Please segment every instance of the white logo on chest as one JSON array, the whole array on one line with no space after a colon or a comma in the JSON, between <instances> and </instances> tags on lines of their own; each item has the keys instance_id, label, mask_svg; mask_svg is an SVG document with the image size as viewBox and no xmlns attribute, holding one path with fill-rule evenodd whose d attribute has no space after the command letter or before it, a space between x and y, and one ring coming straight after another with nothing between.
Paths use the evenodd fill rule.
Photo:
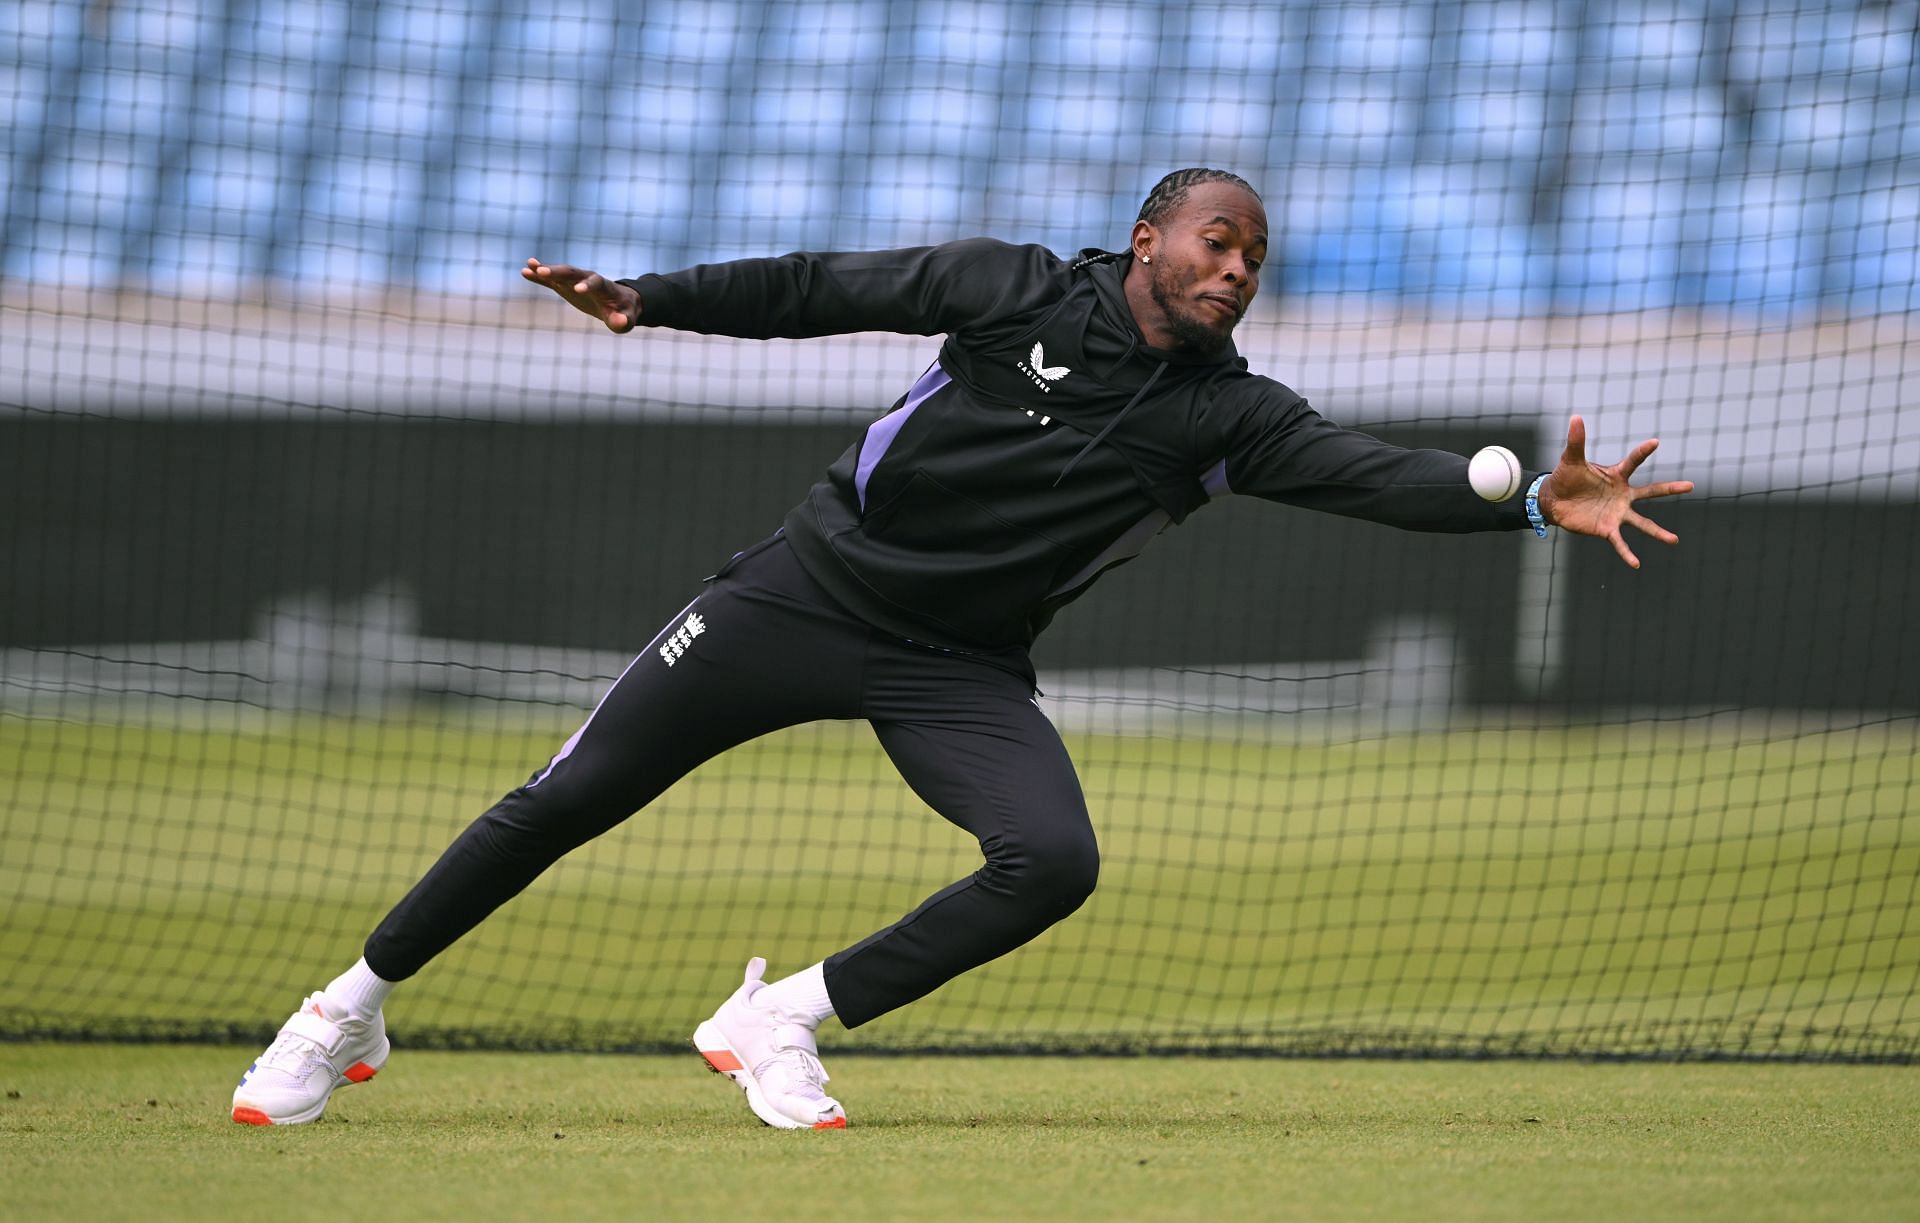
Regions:
<instances>
[{"instance_id":1,"label":"white logo on chest","mask_svg":"<svg viewBox=\"0 0 1920 1223\"><path fill-rule=\"evenodd\" d=\"M1030 363L1016 361L1016 365L1041 391L1049 393L1053 389L1051 384L1060 381L1072 371L1066 366L1047 366L1043 344L1036 341L1031 350L1029 356Z\"/></svg>"}]
</instances>

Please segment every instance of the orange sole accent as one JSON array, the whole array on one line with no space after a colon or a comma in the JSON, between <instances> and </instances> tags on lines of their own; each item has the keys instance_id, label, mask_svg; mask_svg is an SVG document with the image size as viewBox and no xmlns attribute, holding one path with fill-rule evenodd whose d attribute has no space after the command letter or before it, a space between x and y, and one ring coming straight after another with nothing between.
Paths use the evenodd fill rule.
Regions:
<instances>
[{"instance_id":1,"label":"orange sole accent","mask_svg":"<svg viewBox=\"0 0 1920 1223\"><path fill-rule=\"evenodd\" d=\"M371 1078L377 1073L376 1069L370 1067L364 1063L356 1063L344 1072L345 1079L351 1083L361 1083Z\"/></svg>"},{"instance_id":2,"label":"orange sole accent","mask_svg":"<svg viewBox=\"0 0 1920 1223\"><path fill-rule=\"evenodd\" d=\"M811 1127L814 1129L847 1129L847 1121L844 1116L827 1121L818 1122Z\"/></svg>"},{"instance_id":3,"label":"orange sole accent","mask_svg":"<svg viewBox=\"0 0 1920 1223\"><path fill-rule=\"evenodd\" d=\"M273 1124L263 1111L248 1107L235 1107L232 1113L232 1120L238 1123L257 1126L265 1126Z\"/></svg>"},{"instance_id":4,"label":"orange sole accent","mask_svg":"<svg viewBox=\"0 0 1920 1223\"><path fill-rule=\"evenodd\" d=\"M710 1052L702 1050L701 1055L715 1072L728 1073L744 1069L743 1065L732 1052L724 1050Z\"/></svg>"}]
</instances>

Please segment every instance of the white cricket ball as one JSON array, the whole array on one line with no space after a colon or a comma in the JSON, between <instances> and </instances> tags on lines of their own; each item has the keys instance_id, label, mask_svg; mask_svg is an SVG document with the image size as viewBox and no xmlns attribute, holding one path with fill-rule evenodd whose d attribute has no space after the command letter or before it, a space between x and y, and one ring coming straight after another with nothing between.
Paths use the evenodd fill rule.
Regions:
<instances>
[{"instance_id":1,"label":"white cricket ball","mask_svg":"<svg viewBox=\"0 0 1920 1223\"><path fill-rule=\"evenodd\" d=\"M1470 485L1479 496L1490 502L1504 501L1520 491L1523 469L1515 454L1506 447L1496 445L1482 448L1470 460L1468 475Z\"/></svg>"}]
</instances>

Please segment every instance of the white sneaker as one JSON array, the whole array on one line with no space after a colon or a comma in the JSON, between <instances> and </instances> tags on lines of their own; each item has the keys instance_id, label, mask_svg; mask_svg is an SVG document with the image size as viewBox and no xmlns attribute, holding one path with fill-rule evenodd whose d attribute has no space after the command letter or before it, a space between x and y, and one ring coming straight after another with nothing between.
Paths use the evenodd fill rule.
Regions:
<instances>
[{"instance_id":1,"label":"white sneaker","mask_svg":"<svg viewBox=\"0 0 1920 1223\"><path fill-rule=\"evenodd\" d=\"M319 992L311 994L270 1045L243 1075L232 1097L232 1120L251 1125L287 1125L313 1121L321 1115L333 1090L343 1082L360 1083L372 1077L387 1062L391 1049L379 1012L371 1020L357 1019Z\"/></svg>"},{"instance_id":2,"label":"white sneaker","mask_svg":"<svg viewBox=\"0 0 1920 1223\"><path fill-rule=\"evenodd\" d=\"M777 1128L838 1129L848 1125L842 1105L824 1093L823 1086L829 1079L819 1060L813 1029L753 1002L754 995L764 988L765 959L756 956L747 963L743 984L694 1034L694 1046L713 1071L726 1075L742 1088L754 1113L766 1124Z\"/></svg>"}]
</instances>

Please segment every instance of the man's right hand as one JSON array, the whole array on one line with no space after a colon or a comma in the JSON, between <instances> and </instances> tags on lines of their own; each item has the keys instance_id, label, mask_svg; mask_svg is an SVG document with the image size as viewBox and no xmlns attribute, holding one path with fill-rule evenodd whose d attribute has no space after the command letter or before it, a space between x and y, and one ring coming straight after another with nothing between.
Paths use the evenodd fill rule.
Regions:
<instances>
[{"instance_id":1,"label":"man's right hand","mask_svg":"<svg viewBox=\"0 0 1920 1223\"><path fill-rule=\"evenodd\" d=\"M522 271L523 278L552 290L577 309L600 320L615 333L625 333L635 327L641 312L639 296L631 287L609 280L592 271L568 265L549 265L530 257Z\"/></svg>"}]
</instances>

